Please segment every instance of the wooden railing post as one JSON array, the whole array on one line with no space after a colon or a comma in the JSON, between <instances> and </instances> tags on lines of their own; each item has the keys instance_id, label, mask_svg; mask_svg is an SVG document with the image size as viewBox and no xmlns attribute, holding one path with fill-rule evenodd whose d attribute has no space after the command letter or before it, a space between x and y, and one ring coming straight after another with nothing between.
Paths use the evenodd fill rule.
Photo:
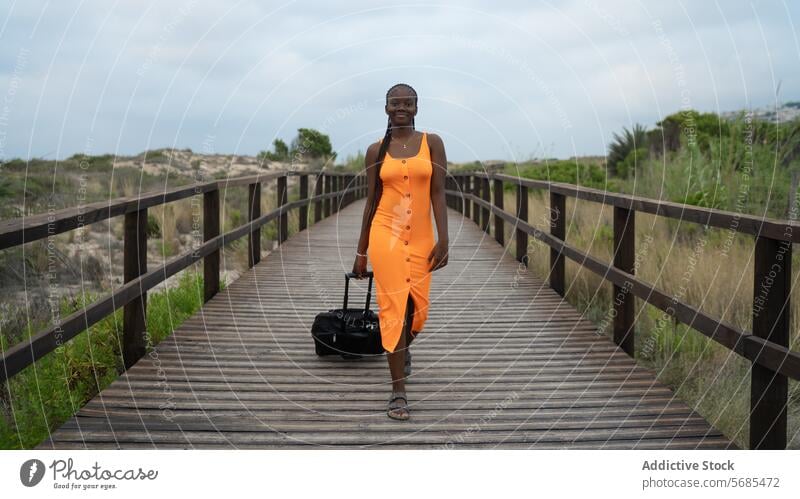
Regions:
<instances>
[{"instance_id":1,"label":"wooden railing post","mask_svg":"<svg viewBox=\"0 0 800 499\"><path fill-rule=\"evenodd\" d=\"M328 174L324 174L324 193L329 195L332 191L332 177ZM331 212L331 198L324 198L324 217L326 218L330 216Z\"/></svg>"},{"instance_id":2,"label":"wooden railing post","mask_svg":"<svg viewBox=\"0 0 800 499\"><path fill-rule=\"evenodd\" d=\"M446 177L445 182L445 190L455 190L454 183L454 179L451 177ZM447 207L451 209L455 209L455 196L447 195L446 200Z\"/></svg>"},{"instance_id":3,"label":"wooden railing post","mask_svg":"<svg viewBox=\"0 0 800 499\"><path fill-rule=\"evenodd\" d=\"M493 181L493 189L494 205L497 209L504 210L504 199L503 182L501 179L495 178ZM494 215L495 237L496 241L502 246L505 246L504 221L499 214L495 213Z\"/></svg>"},{"instance_id":4,"label":"wooden railing post","mask_svg":"<svg viewBox=\"0 0 800 499\"><path fill-rule=\"evenodd\" d=\"M462 184L460 175L455 175L452 182L453 188L456 192L461 192L462 188ZM461 208L460 196L454 194L452 197L453 199L453 208L460 213L464 213Z\"/></svg>"},{"instance_id":5,"label":"wooden railing post","mask_svg":"<svg viewBox=\"0 0 800 499\"><path fill-rule=\"evenodd\" d=\"M754 274L753 335L787 348L789 344L792 243L773 239L757 235L755 249ZM753 363L751 372L750 417L750 433L749 437L751 449L785 449L787 442L787 419L788 385L787 377L757 363Z\"/></svg>"},{"instance_id":6,"label":"wooden railing post","mask_svg":"<svg viewBox=\"0 0 800 499\"><path fill-rule=\"evenodd\" d=\"M462 177L462 191L464 194L473 193L471 178L472 179L471 175L467 174ZM471 218L471 201L465 197L464 200L464 211L463 213L466 218Z\"/></svg>"},{"instance_id":7,"label":"wooden railing post","mask_svg":"<svg viewBox=\"0 0 800 499\"><path fill-rule=\"evenodd\" d=\"M445 198L447 208L452 209L453 207L453 200L451 195L446 193ZM446 177L445 180L445 191L454 189L452 184L451 179Z\"/></svg>"},{"instance_id":8,"label":"wooden railing post","mask_svg":"<svg viewBox=\"0 0 800 499\"><path fill-rule=\"evenodd\" d=\"M452 203L453 209L459 212L462 212L462 200L460 195L456 194L452 196ZM456 192L460 192L462 190L461 185L461 176L453 176L451 181L452 187Z\"/></svg>"},{"instance_id":9,"label":"wooden railing post","mask_svg":"<svg viewBox=\"0 0 800 499\"><path fill-rule=\"evenodd\" d=\"M481 198L481 193L482 185L480 180L478 177L471 175L472 181L472 193L474 197ZM473 220L480 228L480 208L477 202L473 202Z\"/></svg>"},{"instance_id":10,"label":"wooden railing post","mask_svg":"<svg viewBox=\"0 0 800 499\"><path fill-rule=\"evenodd\" d=\"M248 221L253 221L261 216L261 183L257 182L248 185ZM260 229L254 229L248 236L248 266L252 267L260 262L260 236L261 232Z\"/></svg>"},{"instance_id":11,"label":"wooden railing post","mask_svg":"<svg viewBox=\"0 0 800 499\"><path fill-rule=\"evenodd\" d=\"M314 222L317 223L322 219L324 202L320 200L314 202ZM323 194L324 180L325 175L319 172L316 177L315 188L315 197Z\"/></svg>"},{"instance_id":12,"label":"wooden railing post","mask_svg":"<svg viewBox=\"0 0 800 499\"><path fill-rule=\"evenodd\" d=\"M203 222L204 242L220 235L220 198L218 188L204 193ZM219 290L220 270L220 250L216 249L204 258L204 302L208 302Z\"/></svg>"},{"instance_id":13,"label":"wooden railing post","mask_svg":"<svg viewBox=\"0 0 800 499\"><path fill-rule=\"evenodd\" d=\"M520 182L517 184L516 197L516 217L523 222L528 222L528 188ZM528 265L528 233L518 228L515 230L516 248L516 259L527 267Z\"/></svg>"},{"instance_id":14,"label":"wooden railing post","mask_svg":"<svg viewBox=\"0 0 800 499\"><path fill-rule=\"evenodd\" d=\"M308 179L309 175L306 173L301 173L299 180L299 198L302 200L308 199ZM298 230L301 231L307 229L308 215L308 205L304 205L299 208L299 226Z\"/></svg>"},{"instance_id":15,"label":"wooden railing post","mask_svg":"<svg viewBox=\"0 0 800 499\"><path fill-rule=\"evenodd\" d=\"M280 214L277 219L278 221L278 244L281 244L288 239L288 215L283 206L288 203L287 176L286 174L277 177L276 201L276 205L280 210Z\"/></svg>"},{"instance_id":16,"label":"wooden railing post","mask_svg":"<svg viewBox=\"0 0 800 499\"><path fill-rule=\"evenodd\" d=\"M566 226L565 222L566 210L565 206L566 200L564 195L550 191L550 219L551 235L565 241ZM565 292L565 258L561 251L551 248L550 251L550 287L563 297Z\"/></svg>"},{"instance_id":17,"label":"wooden railing post","mask_svg":"<svg viewBox=\"0 0 800 499\"><path fill-rule=\"evenodd\" d=\"M461 193L461 211L462 217L467 211L467 201L465 197L464 197L467 192L468 179L467 175L461 174L459 177L459 186Z\"/></svg>"},{"instance_id":18,"label":"wooden railing post","mask_svg":"<svg viewBox=\"0 0 800 499\"><path fill-rule=\"evenodd\" d=\"M490 209L487 207L490 202L490 189L489 180L488 176L481 178L482 194L482 199L488 204L481 209L481 226L482 230L488 234L490 233Z\"/></svg>"},{"instance_id":19,"label":"wooden railing post","mask_svg":"<svg viewBox=\"0 0 800 499\"><path fill-rule=\"evenodd\" d=\"M125 214L124 223L123 276L126 283L147 272L147 209L143 209ZM123 325L122 352L124 369L127 370L146 354L146 313L147 293L142 291L139 296L125 305L123 312Z\"/></svg>"},{"instance_id":20,"label":"wooden railing post","mask_svg":"<svg viewBox=\"0 0 800 499\"><path fill-rule=\"evenodd\" d=\"M613 342L618 345L631 357L635 357L635 336L634 332L635 312L635 296L629 291L633 283L626 281L627 286L621 287L613 283L613 307L615 314L613 320ZM635 270L635 211L615 205L613 222L614 244L614 252L613 263L615 267L629 274L634 274Z\"/></svg>"},{"instance_id":21,"label":"wooden railing post","mask_svg":"<svg viewBox=\"0 0 800 499\"><path fill-rule=\"evenodd\" d=\"M331 192L335 193L331 200L331 214L337 213L339 205L340 200L338 191L341 177L338 175L331 175Z\"/></svg>"},{"instance_id":22,"label":"wooden railing post","mask_svg":"<svg viewBox=\"0 0 800 499\"><path fill-rule=\"evenodd\" d=\"M349 190L345 196L346 201L345 202L345 206L351 204L354 198L354 189L357 184L357 179L353 174L348 174L346 177L345 188Z\"/></svg>"}]
</instances>

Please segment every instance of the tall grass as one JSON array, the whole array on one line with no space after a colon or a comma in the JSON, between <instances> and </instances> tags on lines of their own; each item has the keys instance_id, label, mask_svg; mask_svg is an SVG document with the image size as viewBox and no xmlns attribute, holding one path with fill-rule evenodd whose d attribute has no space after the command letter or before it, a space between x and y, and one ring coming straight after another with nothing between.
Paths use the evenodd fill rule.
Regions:
<instances>
[{"instance_id":1,"label":"tall grass","mask_svg":"<svg viewBox=\"0 0 800 499\"><path fill-rule=\"evenodd\" d=\"M0 418L0 449L30 449L39 444L91 399L111 383L124 371L121 354L122 310L118 310L36 362L9 380L10 410ZM170 335L180 323L199 309L203 302L203 283L202 272L191 269L181 273L177 287L149 293L147 314L148 352L152 351L152 347ZM72 313L97 300L97 296L88 294L63 301L61 305L62 316ZM27 334L33 334L42 324L29 326ZM0 335L4 350L9 347L5 340L4 335Z\"/></svg>"},{"instance_id":2,"label":"tall grass","mask_svg":"<svg viewBox=\"0 0 800 499\"><path fill-rule=\"evenodd\" d=\"M675 298L747 331L752 329L753 271L754 237L641 213L636 213L637 276ZM748 448L750 397L750 363L699 332L676 322L658 309L636 298L636 361L655 370L659 379L674 390L679 398L687 403L742 448ZM613 261L612 207L566 198L567 242L605 262ZM566 258L566 299L611 338L612 284ZM800 384L790 380L789 423L789 448L800 448ZM529 222L545 231L550 231L545 219L549 209L549 199L546 192L534 191L529 194ZM529 269L546 280L549 276L549 247L529 237ZM800 297L794 292L791 303L791 349L800 350L798 319L800 312ZM510 250L515 247L512 228L505 224L506 240ZM800 268L800 254L794 252L792 265L794 281ZM506 192L503 206L514 207L516 201L514 193Z\"/></svg>"}]
</instances>

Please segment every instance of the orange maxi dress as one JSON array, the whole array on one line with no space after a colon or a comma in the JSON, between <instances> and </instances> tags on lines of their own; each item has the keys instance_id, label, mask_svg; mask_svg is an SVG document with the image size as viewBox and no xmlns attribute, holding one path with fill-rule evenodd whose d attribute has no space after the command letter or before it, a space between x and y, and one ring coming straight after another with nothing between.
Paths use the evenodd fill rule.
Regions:
<instances>
[{"instance_id":1,"label":"orange maxi dress","mask_svg":"<svg viewBox=\"0 0 800 499\"><path fill-rule=\"evenodd\" d=\"M427 139L427 135L424 131L418 155L408 158L394 158L387 152L381 167L380 175L383 185L381 197L370 227L368 251L376 285L376 298L379 309L378 316L383 348L389 352L394 352L401 337L408 295L412 298L414 305L411 331L416 336L423 328L428 316L431 275L427 258L435 244L431 212L430 185L433 172Z\"/></svg>"}]
</instances>

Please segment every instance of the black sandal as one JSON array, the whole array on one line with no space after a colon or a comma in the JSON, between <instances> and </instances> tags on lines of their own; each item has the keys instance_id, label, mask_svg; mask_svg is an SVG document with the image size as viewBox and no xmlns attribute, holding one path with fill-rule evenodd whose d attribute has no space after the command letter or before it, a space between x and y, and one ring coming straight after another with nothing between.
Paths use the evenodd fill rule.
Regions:
<instances>
[{"instance_id":1,"label":"black sandal","mask_svg":"<svg viewBox=\"0 0 800 499\"><path fill-rule=\"evenodd\" d=\"M410 415L407 398L404 391L398 392L393 391L388 406L387 414L391 419L404 420L409 419ZM403 402L399 402L401 399Z\"/></svg>"}]
</instances>

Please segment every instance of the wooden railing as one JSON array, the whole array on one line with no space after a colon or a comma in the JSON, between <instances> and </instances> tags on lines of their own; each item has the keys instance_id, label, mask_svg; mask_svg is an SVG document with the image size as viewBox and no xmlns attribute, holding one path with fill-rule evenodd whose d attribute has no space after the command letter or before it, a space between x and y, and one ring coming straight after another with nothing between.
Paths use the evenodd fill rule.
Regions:
<instances>
[{"instance_id":1,"label":"wooden railing","mask_svg":"<svg viewBox=\"0 0 800 499\"><path fill-rule=\"evenodd\" d=\"M156 192L128 198L120 198L56 212L10 220L0 221L0 251L118 216L124 216L123 285L109 295L64 318L58 323L11 347L3 353L0 363L0 382L4 383L14 375L121 307L124 307L122 349L123 363L126 370L146 353L145 335L147 291L171 276L203 258L204 270L204 301L208 300L218 292L220 277L220 248L244 236L248 236L248 263L251 267L260 261L260 229L272 220L277 220L279 245L288 238L288 212L294 209L299 209L299 230L307 229L308 207L313 202L315 223L357 199L366 196L366 176L331 172L276 172L267 174L193 184L162 192ZM147 212L148 208L191 197L203 195L203 243L196 248L170 259L155 269L147 270ZM220 234L220 189L248 186L248 222L224 234ZM277 181L277 209L261 215L261 184L268 181ZM299 176L299 199L288 202L287 180L289 176ZM316 175L314 196L308 197L309 175Z\"/></svg>"},{"instance_id":2,"label":"wooden railing","mask_svg":"<svg viewBox=\"0 0 800 499\"><path fill-rule=\"evenodd\" d=\"M800 353L788 349L790 337L790 297L792 244L800 241L800 223L777 220L614 193L562 183L524 179L497 173L463 173L448 177L446 190L448 206L461 212L490 234L490 212L494 219L494 234L498 243L505 246L504 223L512 224L516 239L516 259L527 266L528 237L532 236L550 247L549 285L563 297L565 290L565 256L613 284L613 341L629 355L634 357L634 301L637 297L658 308L751 362L750 427L750 449L785 449L787 440L788 378L800 380ZM635 276L635 215L637 211L752 235L756 238L753 304L753 332L747 332L698 310ZM565 206L567 197L614 206L613 225L613 263L603 262L565 242L566 225ZM548 190L550 199L549 234L528 223L528 189ZM516 209L514 215L504 210L503 201L504 183L516 186Z\"/></svg>"}]
</instances>

